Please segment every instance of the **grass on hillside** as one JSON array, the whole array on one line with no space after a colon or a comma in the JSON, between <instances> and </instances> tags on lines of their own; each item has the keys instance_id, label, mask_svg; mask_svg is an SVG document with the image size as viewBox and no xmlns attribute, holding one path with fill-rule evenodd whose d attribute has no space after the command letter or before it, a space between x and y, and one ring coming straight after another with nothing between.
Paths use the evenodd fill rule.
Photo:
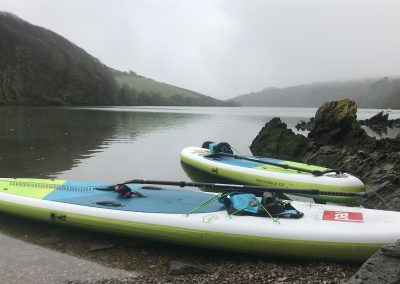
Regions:
<instances>
[{"instance_id":1,"label":"grass on hillside","mask_svg":"<svg viewBox=\"0 0 400 284\"><path fill-rule=\"evenodd\" d=\"M114 76L120 86L127 84L132 88L134 88L138 91L144 91L148 93L152 92L156 93L160 93L162 96L169 97L176 95L181 95L183 98L188 97L197 98L202 95L198 93L171 85L165 83L157 82L157 81L140 76L128 74L119 74Z\"/></svg>"}]
</instances>

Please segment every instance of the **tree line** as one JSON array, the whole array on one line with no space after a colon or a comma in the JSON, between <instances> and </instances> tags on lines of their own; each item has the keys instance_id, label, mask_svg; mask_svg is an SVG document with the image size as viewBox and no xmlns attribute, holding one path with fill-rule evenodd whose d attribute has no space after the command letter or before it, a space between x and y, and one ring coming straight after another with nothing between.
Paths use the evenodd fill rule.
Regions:
<instances>
[{"instance_id":1,"label":"tree line","mask_svg":"<svg viewBox=\"0 0 400 284\"><path fill-rule=\"evenodd\" d=\"M148 91L139 91L132 87L127 84L123 84L120 89L119 96L120 100L123 105L136 106L146 105L157 106L239 106L234 102L226 102L214 99L214 98L206 96L198 96L194 97L184 96L180 94L177 94L167 97L158 92Z\"/></svg>"}]
</instances>

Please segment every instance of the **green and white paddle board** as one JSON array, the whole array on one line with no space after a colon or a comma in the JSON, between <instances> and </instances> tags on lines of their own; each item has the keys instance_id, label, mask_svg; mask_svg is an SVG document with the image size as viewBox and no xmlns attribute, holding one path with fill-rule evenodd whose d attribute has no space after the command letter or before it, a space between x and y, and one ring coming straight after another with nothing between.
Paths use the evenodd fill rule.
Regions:
<instances>
[{"instance_id":1,"label":"green and white paddle board","mask_svg":"<svg viewBox=\"0 0 400 284\"><path fill-rule=\"evenodd\" d=\"M257 157L256 159L265 161L270 164L238 158L226 156L212 155L208 149L190 146L181 150L181 161L201 171L230 180L237 183L275 188L308 189L317 189L321 191L352 192L361 192L365 191L365 184L358 178L348 173L339 173L332 172L319 176L291 169L287 169L277 166L271 164L286 165L311 171L324 171L328 170L327 168L295 162L264 157ZM330 201L338 203L352 202L355 201L355 197L331 196L325 195L313 196L298 194L304 196L324 201ZM243 156L251 159L256 157L250 156Z\"/></svg>"},{"instance_id":2,"label":"green and white paddle board","mask_svg":"<svg viewBox=\"0 0 400 284\"><path fill-rule=\"evenodd\" d=\"M144 197L123 198L114 192L95 189L108 184L59 180L10 178L1 178L0 183L0 211L7 213L57 224L133 237L165 241L190 246L195 246L249 253L294 258L323 259L360 262L365 260L385 244L400 239L400 212L393 212L291 201L292 205L305 215L299 219L282 219L275 220L265 217L228 215L223 204L216 201L200 208L198 206L213 197L214 193L163 187L156 189L144 186L128 185L131 189L142 193ZM199 208L195 212L186 214L195 208Z\"/></svg>"}]
</instances>

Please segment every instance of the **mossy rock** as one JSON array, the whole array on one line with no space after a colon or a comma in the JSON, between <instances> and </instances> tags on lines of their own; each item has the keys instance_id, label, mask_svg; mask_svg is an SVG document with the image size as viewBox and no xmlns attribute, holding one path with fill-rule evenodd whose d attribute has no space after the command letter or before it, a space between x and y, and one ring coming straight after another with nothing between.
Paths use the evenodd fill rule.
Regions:
<instances>
[{"instance_id":1,"label":"mossy rock","mask_svg":"<svg viewBox=\"0 0 400 284\"><path fill-rule=\"evenodd\" d=\"M355 102L349 99L343 99L343 100L327 102L322 105L317 111L315 116L314 125L313 129L309 133L308 137L320 142L323 144L335 143L338 139L342 137L352 130L351 129L355 127L357 123L356 119L357 115L357 106Z\"/></svg>"},{"instance_id":2,"label":"mossy rock","mask_svg":"<svg viewBox=\"0 0 400 284\"><path fill-rule=\"evenodd\" d=\"M343 99L343 100L327 102L320 107L318 109L315 116L315 124L320 124L320 123L324 124L328 123L333 126L337 126L347 122L347 121L351 121L356 119L357 111L357 107L356 103L352 100L348 99Z\"/></svg>"},{"instance_id":3,"label":"mossy rock","mask_svg":"<svg viewBox=\"0 0 400 284\"><path fill-rule=\"evenodd\" d=\"M250 147L250 149L254 155L263 156L268 156L277 158L284 159L298 160L298 158L301 154L307 143L306 141L307 139L303 136L294 134L292 130L287 128L287 125L278 118L274 118L268 122L253 141Z\"/></svg>"}]
</instances>

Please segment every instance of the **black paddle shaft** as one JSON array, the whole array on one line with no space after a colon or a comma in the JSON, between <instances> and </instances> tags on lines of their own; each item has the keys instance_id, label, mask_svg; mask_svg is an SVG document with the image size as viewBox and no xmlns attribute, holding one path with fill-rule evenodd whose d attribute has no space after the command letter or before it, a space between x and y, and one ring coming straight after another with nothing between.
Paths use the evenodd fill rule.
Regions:
<instances>
[{"instance_id":1,"label":"black paddle shaft","mask_svg":"<svg viewBox=\"0 0 400 284\"><path fill-rule=\"evenodd\" d=\"M353 197L364 197L366 193L350 192L323 191L315 189L303 189L273 188L269 188L261 186L242 185L234 184L207 183L196 182L174 181L164 181L148 180L134 179L125 182L122 184L146 184L163 185L167 185L185 187L193 187L206 188L204 187L219 189L226 192L230 192L244 190L248 192L261 194L266 191L280 193L297 194L320 195L338 196Z\"/></svg>"},{"instance_id":2,"label":"black paddle shaft","mask_svg":"<svg viewBox=\"0 0 400 284\"><path fill-rule=\"evenodd\" d=\"M281 164L267 161L259 159L241 156L227 153L220 152L215 154L215 155L219 155L223 156L232 157L232 158L246 160L256 162L270 165L280 167L286 169L290 169L299 171L313 174L315 176L321 176L327 173L333 172L340 173L340 171L338 170L329 170L325 171L313 170L292 166L285 164Z\"/></svg>"}]
</instances>

